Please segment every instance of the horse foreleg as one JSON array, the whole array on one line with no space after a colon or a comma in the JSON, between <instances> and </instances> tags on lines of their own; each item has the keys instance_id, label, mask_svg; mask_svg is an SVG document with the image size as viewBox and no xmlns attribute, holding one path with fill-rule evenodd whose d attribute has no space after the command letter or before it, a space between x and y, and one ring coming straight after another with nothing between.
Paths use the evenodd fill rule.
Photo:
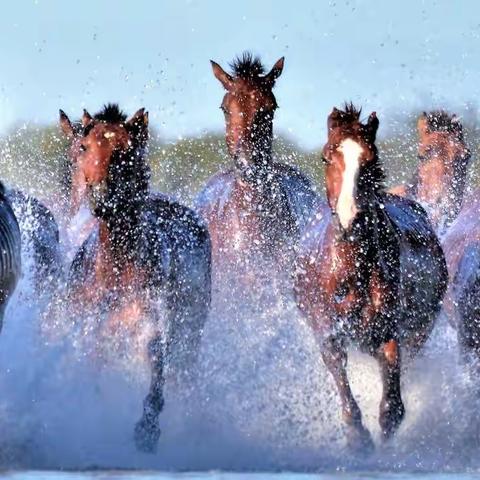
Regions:
<instances>
[{"instance_id":1,"label":"horse foreleg","mask_svg":"<svg viewBox=\"0 0 480 480\"><path fill-rule=\"evenodd\" d=\"M148 394L144 401L142 417L135 427L135 442L138 449L147 452L154 452L160 435L160 428L158 422L158 418L163 408L164 404L163 388L164 384L164 346L162 340L162 335L158 334L149 342L148 352L151 368L151 380L150 389Z\"/></svg>"},{"instance_id":2,"label":"horse foreleg","mask_svg":"<svg viewBox=\"0 0 480 480\"><path fill-rule=\"evenodd\" d=\"M346 371L347 361L347 353L342 342L332 337L323 343L322 356L324 362L327 368L332 375L336 384L341 399L343 419L347 425L347 439L349 447L354 450L361 451L369 451L373 449L374 445L369 432L363 425L361 411L354 397L350 387Z\"/></svg>"},{"instance_id":3,"label":"horse foreleg","mask_svg":"<svg viewBox=\"0 0 480 480\"><path fill-rule=\"evenodd\" d=\"M405 410L401 395L400 384L401 366L400 351L398 342L394 340L393 339L381 346L376 355L380 365L383 385L383 393L380 408L379 422L384 440L390 438L398 428L404 418Z\"/></svg>"}]
</instances>

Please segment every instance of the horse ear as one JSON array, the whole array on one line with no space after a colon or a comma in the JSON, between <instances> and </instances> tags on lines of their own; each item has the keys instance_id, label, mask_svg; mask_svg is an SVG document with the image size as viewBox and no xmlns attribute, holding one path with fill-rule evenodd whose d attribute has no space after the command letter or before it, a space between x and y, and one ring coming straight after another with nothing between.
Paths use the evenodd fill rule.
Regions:
<instances>
[{"instance_id":1,"label":"horse ear","mask_svg":"<svg viewBox=\"0 0 480 480\"><path fill-rule=\"evenodd\" d=\"M221 66L217 63L212 60L210 60L214 76L221 82L223 86L226 90L230 90L233 85L233 80L232 76L225 72Z\"/></svg>"},{"instance_id":2,"label":"horse ear","mask_svg":"<svg viewBox=\"0 0 480 480\"><path fill-rule=\"evenodd\" d=\"M376 139L376 136L379 125L379 121L376 112L372 112L369 117L367 122L367 126L372 137L373 141L377 140Z\"/></svg>"},{"instance_id":3,"label":"horse ear","mask_svg":"<svg viewBox=\"0 0 480 480\"><path fill-rule=\"evenodd\" d=\"M145 108L140 108L126 123L126 125L131 127L142 128L148 128L148 112L145 112Z\"/></svg>"},{"instance_id":4,"label":"horse ear","mask_svg":"<svg viewBox=\"0 0 480 480\"><path fill-rule=\"evenodd\" d=\"M420 139L424 138L429 132L428 122L427 113L423 112L418 119L417 124L417 129Z\"/></svg>"},{"instance_id":5,"label":"horse ear","mask_svg":"<svg viewBox=\"0 0 480 480\"><path fill-rule=\"evenodd\" d=\"M63 110L59 109L59 121L62 131L66 136L69 140L70 139L74 137L74 130L70 121L68 117Z\"/></svg>"},{"instance_id":6,"label":"horse ear","mask_svg":"<svg viewBox=\"0 0 480 480\"><path fill-rule=\"evenodd\" d=\"M462 138L463 132L463 126L461 122L461 118L456 114L453 114L452 118L451 119L451 124L454 131L458 136L460 138Z\"/></svg>"},{"instance_id":7,"label":"horse ear","mask_svg":"<svg viewBox=\"0 0 480 480\"><path fill-rule=\"evenodd\" d=\"M88 112L85 108L83 111L82 120L82 125L84 128L88 126L93 122L93 118Z\"/></svg>"},{"instance_id":8,"label":"horse ear","mask_svg":"<svg viewBox=\"0 0 480 480\"><path fill-rule=\"evenodd\" d=\"M148 127L149 119L148 112L145 112L145 108L141 108L126 122L125 126L139 142L145 142L148 138Z\"/></svg>"},{"instance_id":9,"label":"horse ear","mask_svg":"<svg viewBox=\"0 0 480 480\"><path fill-rule=\"evenodd\" d=\"M265 75L265 81L272 86L273 86L276 80L282 73L284 66L284 62L285 58L281 57L274 65L268 74Z\"/></svg>"}]
</instances>

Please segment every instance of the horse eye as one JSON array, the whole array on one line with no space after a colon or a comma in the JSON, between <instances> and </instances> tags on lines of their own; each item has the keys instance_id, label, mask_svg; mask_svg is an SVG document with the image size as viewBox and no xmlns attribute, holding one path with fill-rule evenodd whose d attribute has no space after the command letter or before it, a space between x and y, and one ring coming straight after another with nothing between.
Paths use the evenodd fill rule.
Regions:
<instances>
[{"instance_id":1,"label":"horse eye","mask_svg":"<svg viewBox=\"0 0 480 480\"><path fill-rule=\"evenodd\" d=\"M84 152L88 149L87 148L85 145L81 144L80 146L80 150L83 152Z\"/></svg>"},{"instance_id":2,"label":"horse eye","mask_svg":"<svg viewBox=\"0 0 480 480\"><path fill-rule=\"evenodd\" d=\"M324 165L328 165L330 162L326 157L322 155L322 157L321 158Z\"/></svg>"}]
</instances>

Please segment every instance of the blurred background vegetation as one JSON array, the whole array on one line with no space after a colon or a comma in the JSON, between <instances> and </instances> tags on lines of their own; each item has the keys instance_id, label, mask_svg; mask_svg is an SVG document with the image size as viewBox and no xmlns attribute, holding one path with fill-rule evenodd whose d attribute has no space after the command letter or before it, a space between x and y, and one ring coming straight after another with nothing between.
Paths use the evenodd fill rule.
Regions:
<instances>
[{"instance_id":1,"label":"blurred background vegetation","mask_svg":"<svg viewBox=\"0 0 480 480\"><path fill-rule=\"evenodd\" d=\"M7 185L20 188L37 196L51 206L61 200L65 193L62 189L62 179L66 171L66 158L67 142L57 125L39 126L26 125L13 128L0 139L0 177ZM152 188L170 194L191 206L193 199L209 177L219 170L228 167L229 163L223 133L211 133L200 137L188 138L172 142L163 140L153 131L151 135L149 150L149 159L152 170ZM411 179L417 162L416 155L417 141L416 114L396 119L392 124L398 126L387 135L379 136L377 143L386 170L389 185L407 182ZM276 158L281 161L299 167L306 175L310 177L320 193L323 194L323 169L320 150L304 151L291 139L281 134L276 136L274 150ZM467 142L473 153L470 170L471 184L477 184L476 165L480 135L480 129L476 125L476 110L463 120Z\"/></svg>"}]
</instances>

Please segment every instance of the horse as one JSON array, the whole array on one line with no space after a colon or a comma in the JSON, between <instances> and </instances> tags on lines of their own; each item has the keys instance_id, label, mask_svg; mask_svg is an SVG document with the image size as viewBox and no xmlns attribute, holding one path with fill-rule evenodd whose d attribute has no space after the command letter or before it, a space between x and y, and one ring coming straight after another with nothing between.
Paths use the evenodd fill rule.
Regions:
<instances>
[{"instance_id":1,"label":"horse","mask_svg":"<svg viewBox=\"0 0 480 480\"><path fill-rule=\"evenodd\" d=\"M384 187L384 172L375 143L379 121L374 111L363 124L360 119L361 111L350 104L342 110L334 108L328 118L328 139L323 149L328 208L319 208L306 228L300 244L294 276L294 289L297 305L311 327L320 346L323 361L334 379L341 400L343 417L347 427L347 443L353 449L363 451L374 448L370 434L363 424L361 412L350 388L346 369L348 344L352 343L375 358L380 366L383 388L379 417L383 440L391 438L401 424L405 411L400 389L401 363L404 355L413 356L420 350L432 330L447 284L447 270L442 249L423 208L412 200L387 193Z\"/></svg>"},{"instance_id":2,"label":"horse","mask_svg":"<svg viewBox=\"0 0 480 480\"><path fill-rule=\"evenodd\" d=\"M471 154L464 137L463 128L459 118L444 111L427 112L419 117L417 125L419 140L418 154L419 164L412 186L404 187L401 193L420 202L426 209L439 234L445 254L450 279L444 305L445 310L453 326L457 328L460 349L463 357L473 356L478 369L480 365L480 223L478 217L480 202L480 190L476 189L465 196L468 170Z\"/></svg>"},{"instance_id":3,"label":"horse","mask_svg":"<svg viewBox=\"0 0 480 480\"><path fill-rule=\"evenodd\" d=\"M419 140L418 151L419 166L413 180L410 184L397 187L392 191L403 196L407 196L414 199L424 207L428 214L431 221L440 236L444 233L459 214L463 200L466 183L466 176L471 154L466 144L460 119L455 115L450 115L444 111L435 111L430 113L423 112L417 122L417 128Z\"/></svg>"},{"instance_id":4,"label":"horse","mask_svg":"<svg viewBox=\"0 0 480 480\"><path fill-rule=\"evenodd\" d=\"M25 193L20 190L11 188L5 188L4 193L14 213L19 226L21 237L21 256L25 259L32 258L32 277L35 293L40 296L52 294L62 276L62 257L60 249L58 225L51 210L33 196Z\"/></svg>"},{"instance_id":5,"label":"horse","mask_svg":"<svg viewBox=\"0 0 480 480\"><path fill-rule=\"evenodd\" d=\"M192 363L199 348L202 329L208 314L210 299L210 265L211 249L208 231L193 211L162 196L151 196L149 189L149 172L145 157L148 138L148 114L141 108L129 120L116 104L108 104L84 125L77 168L84 184L91 211L97 222L72 262L68 283L68 298L73 310L83 314L92 310L106 316L105 325L123 325L128 329L142 317L148 317L157 326L148 346L148 354L151 367L151 386L144 402L143 413L135 428L135 441L138 448L145 451L153 451L160 435L158 420L164 404L163 388L165 362L173 356L179 356ZM160 312L165 316L165 323L161 323ZM158 313L159 302L165 309Z\"/></svg>"},{"instance_id":6,"label":"horse","mask_svg":"<svg viewBox=\"0 0 480 480\"><path fill-rule=\"evenodd\" d=\"M22 239L20 229L5 187L0 181L0 279L0 332L2 328L5 311L9 301L15 289L21 274L22 260L21 262L22 244Z\"/></svg>"},{"instance_id":7,"label":"horse","mask_svg":"<svg viewBox=\"0 0 480 480\"><path fill-rule=\"evenodd\" d=\"M239 278L251 276L253 262L258 267L264 261L282 271L293 261L294 249L300 238L300 233L306 224L317 198L310 181L296 168L275 161L272 154L273 120L277 104L272 90L284 67L284 57L280 58L268 73L259 58L247 52L235 59L231 66L232 74L227 73L218 63L211 61L214 76L226 91L220 108L224 114L226 126L226 144L234 166L214 175L196 197L195 207L207 224L211 237L214 278L218 278L218 273L234 269Z\"/></svg>"}]
</instances>

